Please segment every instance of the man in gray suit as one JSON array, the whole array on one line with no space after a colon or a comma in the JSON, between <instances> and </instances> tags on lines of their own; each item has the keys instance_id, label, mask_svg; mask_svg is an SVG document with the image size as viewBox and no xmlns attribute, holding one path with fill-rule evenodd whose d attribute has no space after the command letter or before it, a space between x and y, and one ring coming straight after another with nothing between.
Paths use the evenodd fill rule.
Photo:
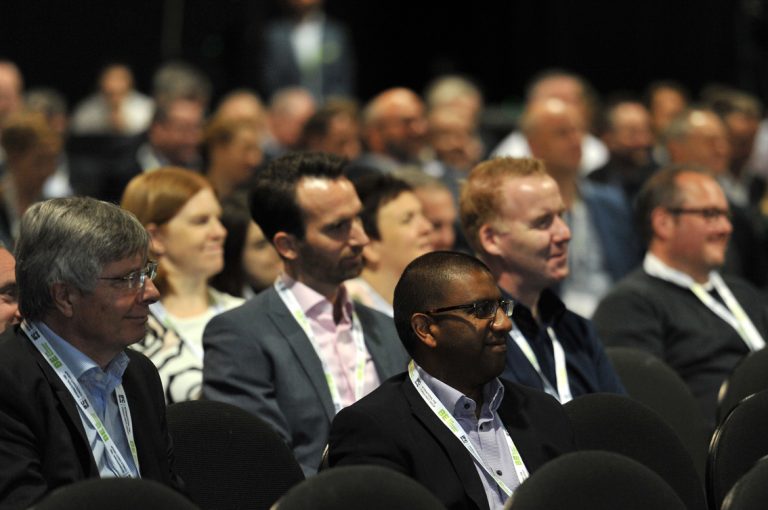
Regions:
<instances>
[{"instance_id":1,"label":"man in gray suit","mask_svg":"<svg viewBox=\"0 0 768 510\"><path fill-rule=\"evenodd\" d=\"M342 282L358 275L363 267L362 250L369 240L363 229L359 216L362 206L351 182L343 175L343 159L323 154L293 153L274 160L256 182L250 197L251 214L283 259L285 271L272 286L242 306L218 316L208 324L204 337L204 398L232 403L269 422L287 442L307 475L313 474L318 468L332 419L339 410L357 401L387 378L406 369L407 357L390 318L350 301Z\"/></svg>"}]
</instances>

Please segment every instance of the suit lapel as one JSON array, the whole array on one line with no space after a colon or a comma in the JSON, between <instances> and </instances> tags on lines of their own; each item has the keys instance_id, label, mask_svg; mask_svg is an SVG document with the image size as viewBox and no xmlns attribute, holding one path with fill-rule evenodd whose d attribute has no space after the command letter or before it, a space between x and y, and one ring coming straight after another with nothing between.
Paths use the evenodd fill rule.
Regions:
<instances>
[{"instance_id":1,"label":"suit lapel","mask_svg":"<svg viewBox=\"0 0 768 510\"><path fill-rule=\"evenodd\" d=\"M392 374L402 370L393 369L389 354L382 344L382 336L376 327L376 323L365 308L355 302L354 308L362 326L365 345L368 352L371 356L375 368L380 381L387 379Z\"/></svg>"},{"instance_id":2,"label":"suit lapel","mask_svg":"<svg viewBox=\"0 0 768 510\"><path fill-rule=\"evenodd\" d=\"M508 384L504 384L505 390L504 397L498 410L499 416L518 450L527 469L531 473L540 467L548 460L544 456L540 438L530 426L528 418L524 411L526 404L521 400L522 396L518 393Z\"/></svg>"},{"instance_id":3,"label":"suit lapel","mask_svg":"<svg viewBox=\"0 0 768 510\"><path fill-rule=\"evenodd\" d=\"M270 318L275 326L285 339L315 390L329 420L333 419L335 411L332 399L324 373L322 363L311 342L274 289L270 287L268 305Z\"/></svg>"},{"instance_id":4,"label":"suit lapel","mask_svg":"<svg viewBox=\"0 0 768 510\"><path fill-rule=\"evenodd\" d=\"M88 452L87 456L79 455L83 472L87 476L98 476L98 471L75 400L58 375L19 327L18 334L29 350L35 361L38 365L44 377L50 385L64 412L62 417L70 422L70 429L74 428L78 434L73 440L82 442L80 446L76 451L81 452Z\"/></svg>"},{"instance_id":5,"label":"suit lapel","mask_svg":"<svg viewBox=\"0 0 768 510\"><path fill-rule=\"evenodd\" d=\"M425 403L411 382L407 374L402 384L402 389L414 415L432 434L441 445L449 458L468 497L481 509L487 509L489 505L483 486L476 469L474 461L471 455L461 443Z\"/></svg>"}]
</instances>

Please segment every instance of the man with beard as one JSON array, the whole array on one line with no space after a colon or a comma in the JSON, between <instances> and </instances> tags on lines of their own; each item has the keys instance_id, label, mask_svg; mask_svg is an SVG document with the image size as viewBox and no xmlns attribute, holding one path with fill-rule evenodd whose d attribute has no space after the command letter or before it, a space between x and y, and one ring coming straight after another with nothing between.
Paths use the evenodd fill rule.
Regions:
<instances>
[{"instance_id":1,"label":"man with beard","mask_svg":"<svg viewBox=\"0 0 768 510\"><path fill-rule=\"evenodd\" d=\"M363 267L362 250L369 241L359 217L362 205L351 182L344 175L343 159L334 156L311 153L292 153L274 160L259 177L250 195L251 214L284 261L285 270L273 285L240 307L218 316L208 324L204 337L204 398L234 404L267 421L286 441L307 475L314 473L319 465L331 422L337 412L376 388L384 379L404 369L407 358L390 320L380 313L351 302L342 283L359 275Z\"/></svg>"},{"instance_id":2,"label":"man with beard","mask_svg":"<svg viewBox=\"0 0 768 510\"><path fill-rule=\"evenodd\" d=\"M501 509L516 487L545 462L573 448L573 435L564 409L544 393L498 379L505 366L508 333L511 328L512 302L503 298L492 274L482 262L465 254L444 251L428 253L414 260L405 270L397 285L394 296L394 319L401 341L412 357L408 371L388 380L370 395L339 413L332 425L328 453L329 465L374 464L394 469L415 479L436 495L448 509Z\"/></svg>"}]
</instances>

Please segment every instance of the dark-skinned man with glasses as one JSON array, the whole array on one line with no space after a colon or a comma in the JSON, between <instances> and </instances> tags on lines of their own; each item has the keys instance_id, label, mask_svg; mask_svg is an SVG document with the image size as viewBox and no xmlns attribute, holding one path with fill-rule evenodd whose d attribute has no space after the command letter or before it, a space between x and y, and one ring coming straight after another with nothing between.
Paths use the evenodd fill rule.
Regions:
<instances>
[{"instance_id":1,"label":"dark-skinned man with glasses","mask_svg":"<svg viewBox=\"0 0 768 510\"><path fill-rule=\"evenodd\" d=\"M22 216L16 249L19 308L23 319L20 325L5 332L0 342L0 509L26 508L58 487L89 478L119 477L148 478L178 489L182 483L173 472L171 443L166 424L163 391L156 368L145 356L126 348L144 337L149 307L160 295L152 282L157 265L148 259L149 235L135 216L112 204L88 198L63 198L35 204Z\"/></svg>"},{"instance_id":2,"label":"dark-skinned man with glasses","mask_svg":"<svg viewBox=\"0 0 768 510\"><path fill-rule=\"evenodd\" d=\"M504 296L515 301L511 330L507 336L506 368L501 376L511 381L545 391L563 403L583 394L598 392L624 393L624 389L609 361L590 321L570 311L551 288L562 282L569 274L568 249L572 234L563 217L566 209L557 182L548 173L543 161L532 158L498 158L478 164L470 173L461 196L461 220L467 239L479 257L490 269Z\"/></svg>"},{"instance_id":3,"label":"dark-skinned man with glasses","mask_svg":"<svg viewBox=\"0 0 768 510\"><path fill-rule=\"evenodd\" d=\"M394 297L394 319L401 341L412 358L407 371L388 380L366 397L341 411L332 423L328 452L328 465L375 464L392 468L419 481L441 500L448 509L500 509L519 484L546 461L573 449L573 434L564 411L555 399L539 391L499 379L506 362L507 336L511 328L512 302L503 298L489 269L476 258L461 253L440 251L422 255L407 266L396 287Z\"/></svg>"},{"instance_id":4,"label":"dark-skinned man with glasses","mask_svg":"<svg viewBox=\"0 0 768 510\"><path fill-rule=\"evenodd\" d=\"M638 195L636 203L637 218L647 244L647 250L643 265L625 278L602 300L593 319L605 344L634 347L650 352L665 361L681 375L695 396L710 427L715 425L717 396L720 386L740 360L750 352L763 348L768 330L768 304L764 296L748 283L738 278L720 274L732 230L728 201L718 182L705 170L691 166L672 166L662 170L649 179Z\"/></svg>"}]
</instances>

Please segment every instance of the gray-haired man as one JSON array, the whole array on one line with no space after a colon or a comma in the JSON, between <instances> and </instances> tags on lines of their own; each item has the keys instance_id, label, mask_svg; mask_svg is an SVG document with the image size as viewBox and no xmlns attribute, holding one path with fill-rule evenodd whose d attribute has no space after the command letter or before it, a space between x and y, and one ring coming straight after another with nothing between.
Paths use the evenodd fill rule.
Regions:
<instances>
[{"instance_id":1,"label":"gray-haired man","mask_svg":"<svg viewBox=\"0 0 768 510\"><path fill-rule=\"evenodd\" d=\"M158 299L158 292L152 282L157 265L147 261L148 235L136 218L114 205L87 198L66 198L37 203L23 215L17 247L17 274L22 324L0 342L0 508L25 508L57 487L91 477L143 477L177 487L181 483L173 473L171 445L166 427L162 388L155 367L144 357L125 348L144 337L149 304Z\"/></svg>"}]
</instances>

